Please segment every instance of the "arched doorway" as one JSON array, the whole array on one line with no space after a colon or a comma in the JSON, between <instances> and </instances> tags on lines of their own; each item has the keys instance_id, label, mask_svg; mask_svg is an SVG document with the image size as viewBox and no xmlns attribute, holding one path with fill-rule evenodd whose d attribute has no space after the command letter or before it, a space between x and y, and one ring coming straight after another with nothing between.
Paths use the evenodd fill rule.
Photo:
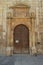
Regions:
<instances>
[{"instance_id":1,"label":"arched doorway","mask_svg":"<svg viewBox=\"0 0 43 65\"><path fill-rule=\"evenodd\" d=\"M14 30L13 35L13 39L14 49L14 53L29 53L29 31L27 27L25 25L21 24L19 25L17 25Z\"/></svg>"}]
</instances>

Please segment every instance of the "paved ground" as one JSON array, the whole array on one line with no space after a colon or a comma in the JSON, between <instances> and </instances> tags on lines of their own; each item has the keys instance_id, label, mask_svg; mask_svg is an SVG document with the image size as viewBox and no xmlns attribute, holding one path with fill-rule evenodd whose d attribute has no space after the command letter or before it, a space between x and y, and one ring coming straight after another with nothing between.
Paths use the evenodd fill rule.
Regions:
<instances>
[{"instance_id":1,"label":"paved ground","mask_svg":"<svg viewBox=\"0 0 43 65\"><path fill-rule=\"evenodd\" d=\"M33 56L26 54L15 54L15 55L7 57L5 56L0 56L0 65L43 65L43 55Z\"/></svg>"}]
</instances>

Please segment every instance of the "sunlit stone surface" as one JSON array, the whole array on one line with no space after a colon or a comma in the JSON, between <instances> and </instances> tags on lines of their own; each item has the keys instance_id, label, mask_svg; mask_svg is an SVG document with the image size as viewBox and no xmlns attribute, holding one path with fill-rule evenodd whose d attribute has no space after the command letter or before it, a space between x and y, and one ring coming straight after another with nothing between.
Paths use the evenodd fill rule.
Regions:
<instances>
[{"instance_id":1,"label":"sunlit stone surface","mask_svg":"<svg viewBox=\"0 0 43 65\"><path fill-rule=\"evenodd\" d=\"M6 48L10 45L11 46L12 44L11 45L9 43L11 43L11 39L13 37L13 35L10 35L11 32L13 31L10 32L10 26L9 25L11 24L10 22L9 23L7 18L7 14L9 12L9 7L14 6L18 4L21 3L22 4L28 5L30 7L29 13L34 12L35 13L35 16L34 17L35 17L35 23L34 26L35 26L35 39L33 39L35 47L38 51L37 52L38 54L43 54L43 0L0 0L0 56L2 54L6 55L7 52L6 52ZM14 25L14 23L12 23L12 27L11 30L14 30L12 29ZM12 10L10 10L11 12L14 12ZM37 42L40 42L40 44L38 44ZM9 29L8 29L8 26L9 26ZM4 52L3 52L3 49L4 49ZM12 15L13 18L13 15ZM11 36L11 37L8 37ZM25 16L25 15L23 17ZM4 32L4 31L6 31ZM7 34L9 34L7 35ZM34 38L34 36L33 37ZM3 38L5 38L3 39ZM31 41L32 42L32 40ZM25 13L25 12L24 13ZM22 15L21 15L22 16ZM20 17L20 16L19 16ZM9 20L10 21L10 20ZM16 22L15 22L16 23ZM26 23L27 24L27 23ZM29 23L30 24L30 23ZM31 44L30 44L31 45ZM12 47L13 47L13 46Z\"/></svg>"}]
</instances>

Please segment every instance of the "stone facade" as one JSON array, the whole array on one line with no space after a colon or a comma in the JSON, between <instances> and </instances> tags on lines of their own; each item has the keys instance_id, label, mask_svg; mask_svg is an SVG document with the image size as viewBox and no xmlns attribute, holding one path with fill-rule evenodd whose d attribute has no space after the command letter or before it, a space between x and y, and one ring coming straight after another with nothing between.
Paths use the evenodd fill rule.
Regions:
<instances>
[{"instance_id":1,"label":"stone facade","mask_svg":"<svg viewBox=\"0 0 43 65\"><path fill-rule=\"evenodd\" d=\"M13 34L12 33L13 33L13 29L17 25L21 23L21 24L25 24L30 29L30 32L29 33L30 33L30 36L29 39L31 40L29 42L30 42L30 54L34 53L37 48L37 52L38 54L40 53L40 54L43 54L43 1L41 0L40 1L37 1L37 0L28 0L26 1L26 0L10 0L8 1L7 0L6 1L5 0L3 1L3 0L1 0L1 2L0 2L0 55L9 55L12 54L13 52L12 53L10 51L13 50L13 43L12 42L13 41ZM25 5L25 7L27 6L27 7L30 7L28 11L29 12L29 17L26 18L23 16L21 17L22 19L16 19L16 18L14 18L12 19L12 17L9 20L8 15L9 17L14 15L10 15L10 12L13 13L13 10L11 9L14 8L17 4L24 4ZM22 17L24 17L25 22L22 22L23 21L23 18ZM13 22L13 20L15 20L16 19L16 22ZM17 22L18 21L20 20L21 22ZM10 50L8 54L8 50ZM9 7L12 7L12 8L9 8ZM26 21L29 21L29 22L26 22ZM39 44L37 42L39 42ZM31 51L32 49L33 51ZM31 15L31 14L33 14ZM31 19L31 18L33 18ZM10 27L10 26L12 26ZM33 28L31 29L31 28ZM33 37L31 38L31 37ZM11 46L9 47L9 46ZM20 5L19 6L20 6ZM13 7L12 6L13 6ZM16 22L17 22L17 23ZM35 48L34 47L35 47ZM33 49L34 48L34 49Z\"/></svg>"}]
</instances>

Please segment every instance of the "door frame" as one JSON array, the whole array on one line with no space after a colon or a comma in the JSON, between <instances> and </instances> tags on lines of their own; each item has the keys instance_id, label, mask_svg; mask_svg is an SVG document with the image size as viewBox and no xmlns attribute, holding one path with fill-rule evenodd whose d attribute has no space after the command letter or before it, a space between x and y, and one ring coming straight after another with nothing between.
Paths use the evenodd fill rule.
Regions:
<instances>
[{"instance_id":1,"label":"door frame","mask_svg":"<svg viewBox=\"0 0 43 65\"><path fill-rule=\"evenodd\" d=\"M7 31L8 33L7 33L7 40L8 42L7 42L7 47L9 47L10 48L10 53L9 54L13 54L13 31L16 26L20 24L24 24L25 26L27 26L28 29L29 29L29 50L31 55L33 50L32 50L32 47L35 47L35 13L33 12L30 13L31 16L28 17L25 17L25 18L11 18L11 17L7 17ZM19 4L19 6L18 5L16 7L14 6L13 7L9 7L14 10L15 8L21 8L19 7L21 5ZM25 5L22 5L21 7L25 6L25 8L28 8L29 9L29 7ZM12 53L11 50L12 50ZM35 50L34 50L35 51ZM8 53L7 54L8 54Z\"/></svg>"}]
</instances>

